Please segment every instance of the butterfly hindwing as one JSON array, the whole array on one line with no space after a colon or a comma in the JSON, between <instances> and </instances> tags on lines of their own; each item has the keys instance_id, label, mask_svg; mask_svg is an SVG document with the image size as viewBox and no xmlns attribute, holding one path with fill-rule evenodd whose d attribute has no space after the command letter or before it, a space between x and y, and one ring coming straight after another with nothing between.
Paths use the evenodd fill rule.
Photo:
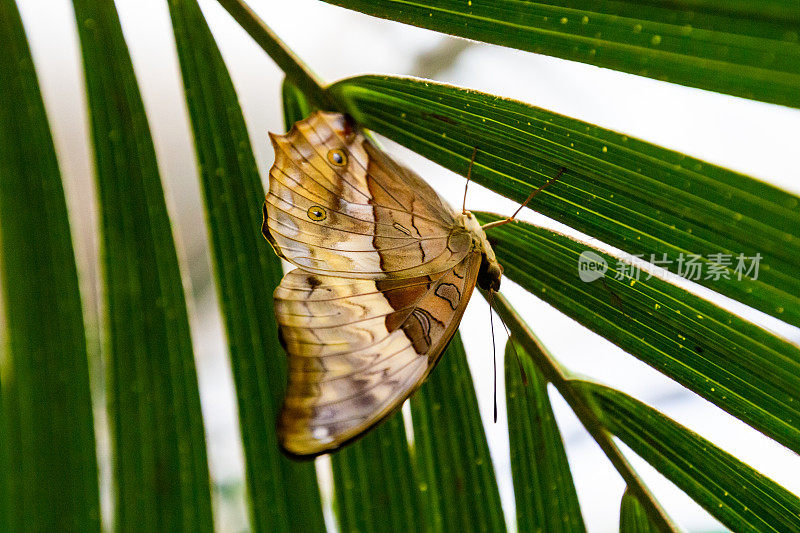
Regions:
<instances>
[{"instance_id":1,"label":"butterfly hindwing","mask_svg":"<svg viewBox=\"0 0 800 533\"><path fill-rule=\"evenodd\" d=\"M452 210L419 176L395 162L375 147L341 114L318 112L296 124L286 136L271 135L277 159L270 171L270 186L265 206L264 233L279 254L300 268L321 274L364 279L399 279L443 271L460 262L472 250L472 236L455 222Z\"/></svg>"},{"instance_id":2,"label":"butterfly hindwing","mask_svg":"<svg viewBox=\"0 0 800 533\"><path fill-rule=\"evenodd\" d=\"M289 382L284 405L278 421L279 437L285 450L295 455L313 455L332 450L357 437L391 413L420 385L436 363L457 327L475 284L481 261L480 253L470 253L463 260L444 272L397 280L376 280L345 278L322 275L298 269L287 274L275 293L275 305L283 342L289 356Z\"/></svg>"}]
</instances>

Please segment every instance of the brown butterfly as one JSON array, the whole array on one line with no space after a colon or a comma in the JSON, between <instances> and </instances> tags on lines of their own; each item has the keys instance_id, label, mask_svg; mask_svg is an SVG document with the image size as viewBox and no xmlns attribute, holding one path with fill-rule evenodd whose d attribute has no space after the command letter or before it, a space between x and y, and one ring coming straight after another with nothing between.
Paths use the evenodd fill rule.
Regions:
<instances>
[{"instance_id":1,"label":"brown butterfly","mask_svg":"<svg viewBox=\"0 0 800 533\"><path fill-rule=\"evenodd\" d=\"M262 232L279 255L298 267L284 276L273 297L283 345L288 353L288 389L278 421L278 439L286 452L295 456L312 456L333 450L358 437L395 411L426 379L455 332L476 284L489 292L499 290L502 268L475 217L469 212L456 213L425 181L374 146L344 114L317 112L295 124L286 135L270 134L276 155L270 174Z\"/></svg>"}]
</instances>

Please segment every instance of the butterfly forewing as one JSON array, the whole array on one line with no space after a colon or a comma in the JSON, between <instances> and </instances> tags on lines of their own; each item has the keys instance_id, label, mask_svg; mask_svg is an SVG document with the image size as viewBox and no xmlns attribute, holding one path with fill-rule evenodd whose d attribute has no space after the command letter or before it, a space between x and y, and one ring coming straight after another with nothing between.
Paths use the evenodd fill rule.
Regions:
<instances>
[{"instance_id":1,"label":"butterfly forewing","mask_svg":"<svg viewBox=\"0 0 800 533\"><path fill-rule=\"evenodd\" d=\"M404 278L442 271L458 263L472 250L472 238L464 228L456 224L451 210L425 182L411 171L400 166L370 144L359 131L351 127L343 115L319 112L299 123L285 136L272 135L277 160L270 171L270 187L265 206L265 234L279 254L299 267L316 273L368 279Z\"/></svg>"}]
</instances>

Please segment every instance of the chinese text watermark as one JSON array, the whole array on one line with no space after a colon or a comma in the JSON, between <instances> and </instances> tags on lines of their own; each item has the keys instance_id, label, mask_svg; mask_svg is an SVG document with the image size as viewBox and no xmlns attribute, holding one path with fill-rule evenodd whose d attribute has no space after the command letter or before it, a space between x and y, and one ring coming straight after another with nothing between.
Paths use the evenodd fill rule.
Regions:
<instances>
[{"instance_id":1,"label":"chinese text watermark","mask_svg":"<svg viewBox=\"0 0 800 533\"><path fill-rule=\"evenodd\" d=\"M668 279L670 275L693 281L706 280L714 281L735 279L740 281L746 277L753 280L758 280L759 268L762 257L760 253L750 256L741 253L735 254L711 253L704 257L697 254L678 254L677 258L669 258L665 252L661 254L650 254L649 261L644 258L644 254L631 255L631 259L614 259L613 274L614 279L650 280L658 267L664 269L662 277ZM607 260L602 256L590 250L585 250L580 255L578 261L578 275L583 282L590 282L602 278L610 268ZM643 271L647 276L642 278Z\"/></svg>"}]
</instances>

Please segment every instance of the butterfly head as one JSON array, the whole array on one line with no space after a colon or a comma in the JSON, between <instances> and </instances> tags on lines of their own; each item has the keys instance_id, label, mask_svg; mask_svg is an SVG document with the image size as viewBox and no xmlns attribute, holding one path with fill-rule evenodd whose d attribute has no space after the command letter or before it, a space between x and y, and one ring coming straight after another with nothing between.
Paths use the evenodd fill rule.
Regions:
<instances>
[{"instance_id":1,"label":"butterfly head","mask_svg":"<svg viewBox=\"0 0 800 533\"><path fill-rule=\"evenodd\" d=\"M503 271L503 267L495 260L489 260L484 253L477 280L477 284L481 289L495 292L499 291Z\"/></svg>"}]
</instances>

